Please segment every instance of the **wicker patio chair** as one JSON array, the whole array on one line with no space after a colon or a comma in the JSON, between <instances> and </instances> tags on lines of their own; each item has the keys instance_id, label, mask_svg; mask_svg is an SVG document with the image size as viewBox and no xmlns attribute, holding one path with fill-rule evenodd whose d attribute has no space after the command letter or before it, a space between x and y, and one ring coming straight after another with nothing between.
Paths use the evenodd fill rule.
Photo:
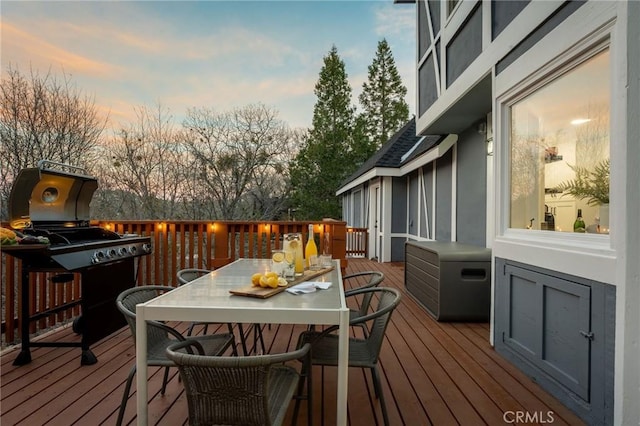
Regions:
<instances>
[{"instance_id":1,"label":"wicker patio chair","mask_svg":"<svg viewBox=\"0 0 640 426\"><path fill-rule=\"evenodd\" d=\"M376 296L378 300L377 305L373 311L364 316L358 317L350 321L350 325L366 324L369 329L364 338L349 337L349 367L369 368L371 372L375 395L379 398L385 426L389 424L388 416L377 368L378 360L386 329L393 311L397 306L401 298L401 294L397 289L382 287L359 289L352 291L349 297L354 297L361 294L365 295ZM322 331L309 330L301 333L298 340L297 347L301 347L311 342L311 365L332 366L338 366L338 335L334 333L339 326L332 326ZM294 411L294 418L297 417L299 404L297 400ZM306 372L303 367L303 379L311 376L310 372ZM300 383L300 392L304 384Z\"/></svg>"},{"instance_id":2,"label":"wicker patio chair","mask_svg":"<svg viewBox=\"0 0 640 426\"><path fill-rule=\"evenodd\" d=\"M202 351L208 354L217 355L224 353L230 347L233 353L237 356L234 334L220 333L204 336L186 338L175 329L160 322L148 320L147 325L147 365L165 367L163 382L161 393L164 395L168 378L169 367L176 365L166 355L166 347L177 342L187 341L196 346ZM131 288L124 291L117 297L116 303L118 308L124 315L131 331L135 343L136 336L136 305L148 301L174 288L166 286L141 286ZM134 363L128 375L121 403L117 421L117 425L121 425L126 407L132 382L136 372L136 364Z\"/></svg>"},{"instance_id":3,"label":"wicker patio chair","mask_svg":"<svg viewBox=\"0 0 640 426\"><path fill-rule=\"evenodd\" d=\"M186 268L178 271L177 274L179 285L185 284L211 272L212 270L196 268ZM254 347L257 347L258 342L261 344L262 352L266 352L262 330L260 324L253 324L254 334ZM244 355L248 355L249 353L247 346L246 339L243 326L239 322L238 329L240 335L240 339ZM209 324L217 324L219 323L192 322L187 333L188 337L192 335L195 326L200 325L204 325L203 333L207 333ZM227 323L228 331L233 334L233 323Z\"/></svg>"},{"instance_id":4,"label":"wicker patio chair","mask_svg":"<svg viewBox=\"0 0 640 426\"><path fill-rule=\"evenodd\" d=\"M359 289L378 287L383 281L385 277L383 273L379 271L365 271L361 272L350 274L343 277L343 281L352 280L359 282L364 278L368 278L368 280L362 285L345 290L345 297L349 297L353 292ZM369 310L371 299L373 293L365 292L360 302L359 309L350 308L350 320L353 320L359 317L365 316ZM360 325L366 334L366 324L362 323Z\"/></svg>"},{"instance_id":5,"label":"wicker patio chair","mask_svg":"<svg viewBox=\"0 0 640 426\"><path fill-rule=\"evenodd\" d=\"M211 272L213 270L194 268L187 268L177 271L177 278L180 286L181 285L185 284Z\"/></svg>"},{"instance_id":6,"label":"wicker patio chair","mask_svg":"<svg viewBox=\"0 0 640 426\"><path fill-rule=\"evenodd\" d=\"M190 425L281 425L300 380L300 375L295 368L283 363L295 360L302 360L304 365L308 366L310 345L306 344L294 351L285 353L253 356L225 357L203 355L190 341L175 344L166 349L167 355L178 367L187 398ZM306 397L311 401L309 377ZM184 350L189 349L197 354Z\"/></svg>"}]
</instances>

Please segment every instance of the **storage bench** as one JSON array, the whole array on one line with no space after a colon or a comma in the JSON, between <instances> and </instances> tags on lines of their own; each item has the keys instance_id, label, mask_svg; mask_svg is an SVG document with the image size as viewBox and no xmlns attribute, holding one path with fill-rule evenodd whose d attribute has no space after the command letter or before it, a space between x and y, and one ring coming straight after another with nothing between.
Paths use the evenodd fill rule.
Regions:
<instances>
[{"instance_id":1,"label":"storage bench","mask_svg":"<svg viewBox=\"0 0 640 426\"><path fill-rule=\"evenodd\" d=\"M488 321L490 312L491 249L454 242L424 241L422 242L405 242L405 285L407 290L437 321Z\"/></svg>"}]
</instances>

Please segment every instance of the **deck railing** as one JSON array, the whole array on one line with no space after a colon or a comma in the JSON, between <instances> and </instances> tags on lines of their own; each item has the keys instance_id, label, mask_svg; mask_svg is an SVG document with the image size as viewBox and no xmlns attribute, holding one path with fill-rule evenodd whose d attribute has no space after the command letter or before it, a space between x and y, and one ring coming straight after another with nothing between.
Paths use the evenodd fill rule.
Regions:
<instances>
[{"instance_id":1,"label":"deck railing","mask_svg":"<svg viewBox=\"0 0 640 426\"><path fill-rule=\"evenodd\" d=\"M362 228L348 227L346 235L346 249L347 257L367 257L368 253L368 228Z\"/></svg>"},{"instance_id":2,"label":"deck railing","mask_svg":"<svg viewBox=\"0 0 640 426\"><path fill-rule=\"evenodd\" d=\"M202 268L211 269L222 266L238 258L269 258L272 250L282 248L282 236L287 233L301 232L305 243L308 236L308 224L313 223L319 250L328 251L346 267L347 257L366 257L367 233L365 228L347 228L345 222L335 221L307 222L298 221L274 222L251 222L229 221L203 222L195 221L99 221L91 224L123 234L133 234L152 237L153 255L138 258L137 283L141 285L160 283L166 285L177 286L176 272L184 268ZM68 321L80 314L80 275L75 273L72 281L64 283L51 283L54 272L29 273L29 282L31 299L29 308L32 317L42 314L38 320L30 323L30 333L35 333ZM2 346L13 344L20 335L20 322L19 317L21 262L10 256L2 254Z\"/></svg>"}]
</instances>

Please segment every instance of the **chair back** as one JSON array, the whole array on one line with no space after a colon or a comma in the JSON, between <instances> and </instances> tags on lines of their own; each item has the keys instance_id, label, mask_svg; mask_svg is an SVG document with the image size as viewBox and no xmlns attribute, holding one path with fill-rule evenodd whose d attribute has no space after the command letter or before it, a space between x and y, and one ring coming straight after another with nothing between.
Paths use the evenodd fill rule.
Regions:
<instances>
[{"instance_id":1,"label":"chair back","mask_svg":"<svg viewBox=\"0 0 640 426\"><path fill-rule=\"evenodd\" d=\"M369 331L365 339L367 343L369 353L373 358L372 363L377 363L386 330L392 313L398 305L401 299L401 292L395 288L381 287L376 288L359 289L352 292L352 295L364 293L368 293L372 297L376 297L378 301L376 306L373 312L355 319L350 322L351 325L366 324L369 326Z\"/></svg>"},{"instance_id":2,"label":"chair back","mask_svg":"<svg viewBox=\"0 0 640 426\"><path fill-rule=\"evenodd\" d=\"M207 269L191 268L185 268L187 269L182 269L177 272L177 278L180 286L181 285L185 284L211 272L212 271Z\"/></svg>"},{"instance_id":3,"label":"chair back","mask_svg":"<svg viewBox=\"0 0 640 426\"><path fill-rule=\"evenodd\" d=\"M309 343L298 350L286 353L252 356L229 357L225 356L209 356L193 353L196 348L188 341L168 346L166 356L178 366L187 397L190 424L259 425L273 425L275 411L280 411L284 415L282 395L288 393L289 401L298 381L298 373L291 367L279 366L285 362L305 357L310 349ZM275 374L276 368L287 377L283 381L283 374Z\"/></svg>"},{"instance_id":4,"label":"chair back","mask_svg":"<svg viewBox=\"0 0 640 426\"><path fill-rule=\"evenodd\" d=\"M173 290L173 287L154 285L130 288L120 293L116 300L117 307L124 316L130 329L135 345L136 335L136 305L147 302L164 293ZM147 323L147 337L148 357L150 360L157 359L161 360L167 358L163 351L170 340L169 334L178 339L184 340L178 332L163 324L158 322L149 320Z\"/></svg>"},{"instance_id":5,"label":"chair back","mask_svg":"<svg viewBox=\"0 0 640 426\"><path fill-rule=\"evenodd\" d=\"M349 296L353 291L360 289L378 287L383 281L385 277L383 273L379 271L364 271L343 276L343 282L346 280L353 280L368 279L366 283L355 288L345 291L345 296ZM358 313L359 317L367 314L369 310L372 294L374 293L366 292L363 296Z\"/></svg>"}]
</instances>

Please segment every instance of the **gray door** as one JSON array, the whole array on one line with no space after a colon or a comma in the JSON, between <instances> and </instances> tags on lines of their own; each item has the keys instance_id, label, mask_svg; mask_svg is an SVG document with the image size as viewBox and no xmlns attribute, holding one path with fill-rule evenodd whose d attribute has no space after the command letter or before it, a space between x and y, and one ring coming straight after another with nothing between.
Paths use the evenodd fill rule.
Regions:
<instances>
[{"instance_id":1,"label":"gray door","mask_svg":"<svg viewBox=\"0 0 640 426\"><path fill-rule=\"evenodd\" d=\"M506 265L503 292L501 296L508 307L504 313L502 338L505 345L522 356L585 400L589 400L589 378L591 343L590 317L591 287L510 265Z\"/></svg>"}]
</instances>

